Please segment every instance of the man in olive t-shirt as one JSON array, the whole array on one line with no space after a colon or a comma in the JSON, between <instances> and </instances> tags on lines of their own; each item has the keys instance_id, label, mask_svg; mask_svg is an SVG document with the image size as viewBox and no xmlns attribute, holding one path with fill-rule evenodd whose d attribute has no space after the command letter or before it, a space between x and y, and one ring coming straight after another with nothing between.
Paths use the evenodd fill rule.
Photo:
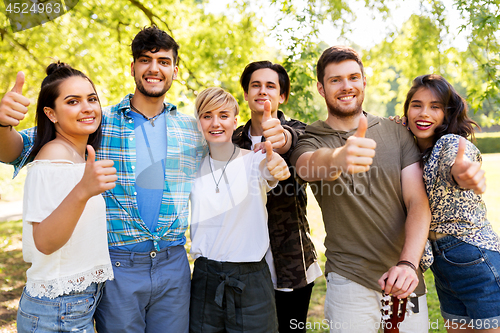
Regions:
<instances>
[{"instance_id":1,"label":"man in olive t-shirt","mask_svg":"<svg viewBox=\"0 0 500 333\"><path fill-rule=\"evenodd\" d=\"M401 327L401 332L427 332L428 321L423 278L418 266L427 237L431 217L423 183L418 151L409 132L405 128L385 119L362 112L362 106L366 82L360 57L352 48L338 46L326 49L317 64L318 91L325 99L329 111L327 121L318 121L307 127L291 157L300 177L309 182L322 211L327 236L325 240L326 252L327 295L325 301L325 313L331 332L377 332L381 321L380 308L381 290L399 297L407 297L414 291L419 297L412 300L418 307L417 313L406 319Z\"/></svg>"}]
</instances>

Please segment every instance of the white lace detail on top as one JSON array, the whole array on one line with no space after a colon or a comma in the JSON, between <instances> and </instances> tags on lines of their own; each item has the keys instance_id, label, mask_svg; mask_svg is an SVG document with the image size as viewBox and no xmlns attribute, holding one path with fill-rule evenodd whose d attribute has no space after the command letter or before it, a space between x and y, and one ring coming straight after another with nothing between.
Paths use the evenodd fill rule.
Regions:
<instances>
[{"instance_id":1,"label":"white lace detail on top","mask_svg":"<svg viewBox=\"0 0 500 333\"><path fill-rule=\"evenodd\" d=\"M96 267L89 271L62 278L55 279L50 281L40 281L28 279L26 285L26 290L29 295L33 297L44 297L55 298L64 294L68 294L71 292L78 292L87 289L91 283L99 283L113 279L113 270L111 265L102 265Z\"/></svg>"}]
</instances>

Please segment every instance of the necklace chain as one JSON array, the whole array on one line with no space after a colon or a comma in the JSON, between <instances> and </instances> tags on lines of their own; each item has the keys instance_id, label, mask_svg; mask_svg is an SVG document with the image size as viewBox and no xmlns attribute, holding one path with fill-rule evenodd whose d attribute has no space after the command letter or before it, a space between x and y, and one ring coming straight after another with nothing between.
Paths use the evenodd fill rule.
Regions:
<instances>
[{"instance_id":1,"label":"necklace chain","mask_svg":"<svg viewBox=\"0 0 500 333\"><path fill-rule=\"evenodd\" d=\"M234 146L232 154L226 164L223 169L220 177L218 181L215 180L215 178L212 167L211 163L209 160L209 165L214 182L216 185L216 190L215 188L216 193L219 193L219 185L222 178L225 172L226 168L234 155L234 154L236 150L236 146L234 145L232 146Z\"/></svg>"},{"instance_id":2,"label":"necklace chain","mask_svg":"<svg viewBox=\"0 0 500 333\"><path fill-rule=\"evenodd\" d=\"M149 121L153 128L154 126L155 128L154 122L156 119L158 117L163 113L164 109L163 107L162 110L162 111L156 115L150 118L148 117L140 111L135 107L134 107L132 103L130 103L132 110L141 115L147 120Z\"/></svg>"}]
</instances>

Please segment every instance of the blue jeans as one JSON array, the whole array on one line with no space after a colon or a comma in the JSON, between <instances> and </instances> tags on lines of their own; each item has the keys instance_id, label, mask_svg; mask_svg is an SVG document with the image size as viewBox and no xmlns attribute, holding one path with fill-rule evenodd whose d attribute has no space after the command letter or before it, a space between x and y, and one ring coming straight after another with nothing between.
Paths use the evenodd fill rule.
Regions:
<instances>
[{"instance_id":1,"label":"blue jeans","mask_svg":"<svg viewBox=\"0 0 500 333\"><path fill-rule=\"evenodd\" d=\"M107 333L121 332L132 333L138 332L155 333L160 332L187 333L189 328L190 277L191 275L186 252L183 245L164 248L159 252L141 253L109 249L114 275L114 280L108 281L101 301L95 313L96 327L98 332Z\"/></svg>"},{"instance_id":2,"label":"blue jeans","mask_svg":"<svg viewBox=\"0 0 500 333\"><path fill-rule=\"evenodd\" d=\"M100 300L104 283L92 283L86 290L79 292L73 292L51 299L47 297L30 297L24 289L19 303L17 318L17 330L22 333L29 332L43 333L48 332L81 332L94 333L93 317L96 307Z\"/></svg>"},{"instance_id":3,"label":"blue jeans","mask_svg":"<svg viewBox=\"0 0 500 333\"><path fill-rule=\"evenodd\" d=\"M436 287L441 306L441 311L444 319L461 324L468 324L472 322L476 329L500 327L500 253L480 248L462 241L452 236L447 236L432 242L433 252L435 259L431 269L434 274Z\"/></svg>"}]
</instances>

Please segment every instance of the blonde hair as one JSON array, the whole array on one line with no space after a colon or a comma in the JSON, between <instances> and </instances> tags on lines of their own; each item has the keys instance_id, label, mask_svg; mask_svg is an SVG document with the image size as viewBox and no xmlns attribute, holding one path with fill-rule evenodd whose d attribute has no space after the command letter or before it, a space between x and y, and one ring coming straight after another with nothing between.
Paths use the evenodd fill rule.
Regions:
<instances>
[{"instance_id":1,"label":"blonde hair","mask_svg":"<svg viewBox=\"0 0 500 333\"><path fill-rule=\"evenodd\" d=\"M236 117L239 113L239 107L237 102L235 98L228 92L221 88L217 87L211 87L206 89L199 93L195 101L195 115L198 119L204 113L219 109L224 107L231 110L234 110L234 114Z\"/></svg>"}]
</instances>

